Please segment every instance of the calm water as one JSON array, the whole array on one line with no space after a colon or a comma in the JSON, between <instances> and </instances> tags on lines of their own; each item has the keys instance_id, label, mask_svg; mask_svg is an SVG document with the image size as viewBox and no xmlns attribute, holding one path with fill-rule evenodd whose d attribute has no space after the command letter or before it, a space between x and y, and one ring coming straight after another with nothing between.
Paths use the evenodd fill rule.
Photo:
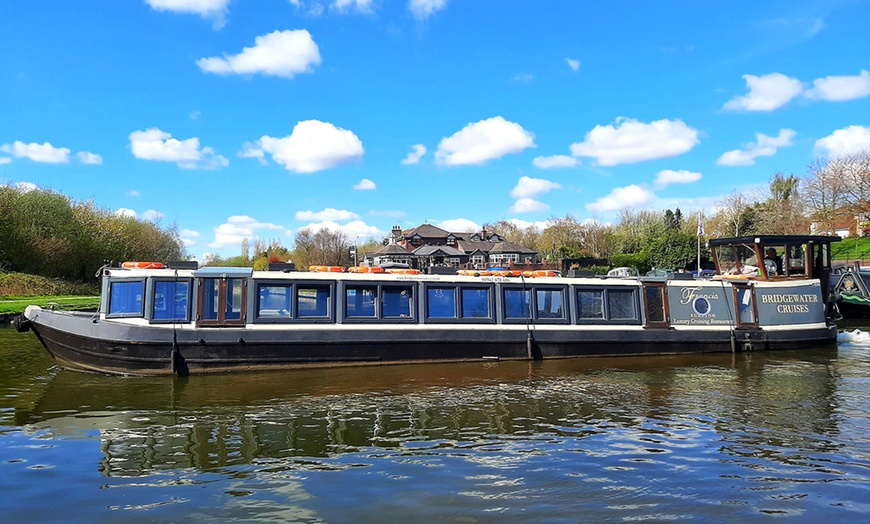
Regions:
<instances>
[{"instance_id":1,"label":"calm water","mask_svg":"<svg viewBox=\"0 0 870 524\"><path fill-rule=\"evenodd\" d=\"M0 328L0 514L5 522L44 521L119 522L241 521L312 522L501 522L507 519L538 522L661 521L867 521L870 517L870 344L865 334L832 350L682 357L402 366L195 377L186 379L110 377L66 371L56 368L32 336Z\"/></svg>"}]
</instances>

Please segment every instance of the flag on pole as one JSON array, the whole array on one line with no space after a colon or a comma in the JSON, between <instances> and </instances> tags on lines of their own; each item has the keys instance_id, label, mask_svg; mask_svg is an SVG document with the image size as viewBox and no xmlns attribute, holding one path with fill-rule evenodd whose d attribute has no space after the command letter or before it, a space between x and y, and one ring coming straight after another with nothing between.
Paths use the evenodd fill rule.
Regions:
<instances>
[{"instance_id":1,"label":"flag on pole","mask_svg":"<svg viewBox=\"0 0 870 524\"><path fill-rule=\"evenodd\" d=\"M702 217L703 216L699 214L698 218L697 235L699 237L705 234L703 221Z\"/></svg>"}]
</instances>

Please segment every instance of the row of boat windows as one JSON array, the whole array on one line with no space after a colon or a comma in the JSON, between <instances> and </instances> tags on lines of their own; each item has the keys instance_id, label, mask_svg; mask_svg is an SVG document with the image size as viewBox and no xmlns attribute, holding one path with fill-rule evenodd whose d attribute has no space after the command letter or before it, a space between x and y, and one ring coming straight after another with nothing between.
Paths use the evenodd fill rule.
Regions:
<instances>
[{"instance_id":1,"label":"row of boat windows","mask_svg":"<svg viewBox=\"0 0 870 524\"><path fill-rule=\"evenodd\" d=\"M313 283L255 282L253 308L254 322L319 321L332 321L339 315L346 321L382 320L400 322L413 322L420 316L417 309L421 309L427 322L494 322L497 316L504 322L520 321L570 322L567 304L568 286L502 286L498 298L493 285L425 284L421 288L414 284L368 284L346 283L337 289L334 283ZM147 317L153 322L190 322L193 298L193 280L154 280L152 286L146 288L146 280L113 280L109 284L107 317ZM577 322L615 322L636 323L640 320L638 290L631 288L595 288L579 287L574 289ZM199 282L198 303L198 321L244 322L248 288L244 279L201 278ZM340 311L336 312L334 297L340 294ZM421 304L415 296L419 291L424 295ZM150 306L146 316L146 303Z\"/></svg>"}]
</instances>

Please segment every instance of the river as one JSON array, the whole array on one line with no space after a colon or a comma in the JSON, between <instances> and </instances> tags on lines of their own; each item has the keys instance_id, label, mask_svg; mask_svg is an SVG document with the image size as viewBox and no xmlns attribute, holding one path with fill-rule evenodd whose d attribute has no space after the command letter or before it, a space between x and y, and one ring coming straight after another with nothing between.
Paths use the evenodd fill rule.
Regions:
<instances>
[{"instance_id":1,"label":"river","mask_svg":"<svg viewBox=\"0 0 870 524\"><path fill-rule=\"evenodd\" d=\"M870 510L870 336L855 332L834 348L789 352L526 362L492 362L344 368L178 378L104 376L59 369L32 335L0 328L0 513L4 522L445 522L466 523L520 520L528 522L677 521L867 521Z\"/></svg>"}]
</instances>

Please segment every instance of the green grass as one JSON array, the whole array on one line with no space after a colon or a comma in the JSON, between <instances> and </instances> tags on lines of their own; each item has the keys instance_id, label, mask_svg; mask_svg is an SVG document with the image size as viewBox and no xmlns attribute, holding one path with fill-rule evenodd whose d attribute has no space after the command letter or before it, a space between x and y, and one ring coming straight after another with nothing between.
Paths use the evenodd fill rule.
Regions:
<instances>
[{"instance_id":1,"label":"green grass","mask_svg":"<svg viewBox=\"0 0 870 524\"><path fill-rule=\"evenodd\" d=\"M832 257L834 260L853 259L870 259L870 237L848 237L839 242L836 242L831 245Z\"/></svg>"},{"instance_id":2,"label":"green grass","mask_svg":"<svg viewBox=\"0 0 870 524\"><path fill-rule=\"evenodd\" d=\"M90 296L46 296L4 297L0 298L0 315L24 313L25 308L29 305L37 305L46 309L51 303L57 304L56 308L68 310L96 309L99 305L99 296L88 295Z\"/></svg>"}]
</instances>

